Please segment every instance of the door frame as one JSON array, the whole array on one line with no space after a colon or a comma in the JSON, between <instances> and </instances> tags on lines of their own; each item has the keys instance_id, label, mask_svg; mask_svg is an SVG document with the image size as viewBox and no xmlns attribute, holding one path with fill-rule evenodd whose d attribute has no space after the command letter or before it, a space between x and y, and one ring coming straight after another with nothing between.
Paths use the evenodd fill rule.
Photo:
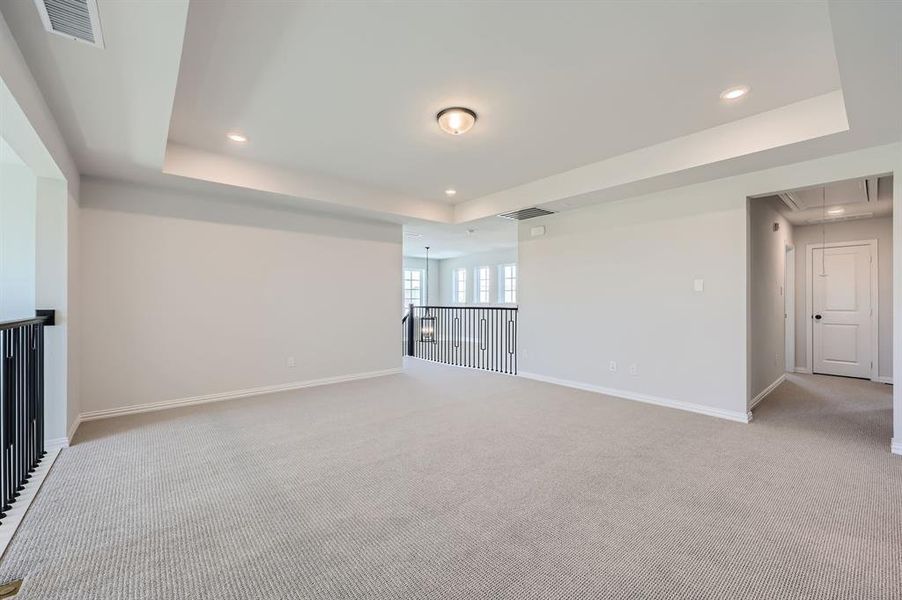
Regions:
<instances>
[{"instance_id":1,"label":"door frame","mask_svg":"<svg viewBox=\"0 0 902 600\"><path fill-rule=\"evenodd\" d=\"M870 246L871 250L870 275L871 281L871 329L872 365L870 371L870 381L878 381L879 355L878 338L879 320L878 243L877 239L851 241L819 243L810 243L806 245L806 270L805 274L806 290L806 345L807 349L806 366L807 373L813 373L813 331L812 327L813 315L813 251L818 248L830 248L856 246Z\"/></svg>"},{"instance_id":2,"label":"door frame","mask_svg":"<svg viewBox=\"0 0 902 600\"><path fill-rule=\"evenodd\" d=\"M791 373L795 371L796 367L795 347L796 343L796 252L794 244L786 243L784 250L784 280L783 291L784 313L784 370Z\"/></svg>"}]
</instances>

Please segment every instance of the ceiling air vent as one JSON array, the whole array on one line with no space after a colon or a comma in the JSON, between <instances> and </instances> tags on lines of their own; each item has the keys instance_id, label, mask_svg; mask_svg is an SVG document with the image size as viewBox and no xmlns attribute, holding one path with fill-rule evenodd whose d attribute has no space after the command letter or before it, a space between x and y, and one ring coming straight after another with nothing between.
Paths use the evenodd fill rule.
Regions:
<instances>
[{"instance_id":1,"label":"ceiling air vent","mask_svg":"<svg viewBox=\"0 0 902 600\"><path fill-rule=\"evenodd\" d=\"M34 0L45 29L49 32L101 48L104 46L96 0Z\"/></svg>"},{"instance_id":2,"label":"ceiling air vent","mask_svg":"<svg viewBox=\"0 0 902 600\"><path fill-rule=\"evenodd\" d=\"M553 214L553 211L551 211L536 207L527 208L497 215L503 218L515 220L525 220L542 216Z\"/></svg>"}]
</instances>

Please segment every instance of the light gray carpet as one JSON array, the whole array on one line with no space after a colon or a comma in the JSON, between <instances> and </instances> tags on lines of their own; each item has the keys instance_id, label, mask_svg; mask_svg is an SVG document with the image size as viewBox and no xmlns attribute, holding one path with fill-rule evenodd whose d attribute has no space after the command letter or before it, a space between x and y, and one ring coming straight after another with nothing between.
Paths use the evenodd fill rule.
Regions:
<instances>
[{"instance_id":1,"label":"light gray carpet","mask_svg":"<svg viewBox=\"0 0 902 600\"><path fill-rule=\"evenodd\" d=\"M0 579L26 578L19 599L369 599L700 598L902 598L902 457L889 455L891 387L837 378L794 376L759 407L751 426L515 378L413 361L405 374L308 390L84 424L75 446L62 453L0 566Z\"/></svg>"}]
</instances>

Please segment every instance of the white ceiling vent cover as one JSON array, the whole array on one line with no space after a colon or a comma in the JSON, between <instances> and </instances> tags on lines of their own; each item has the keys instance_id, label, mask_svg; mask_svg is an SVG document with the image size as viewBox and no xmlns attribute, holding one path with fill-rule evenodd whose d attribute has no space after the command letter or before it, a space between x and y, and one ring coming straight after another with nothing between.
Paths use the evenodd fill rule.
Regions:
<instances>
[{"instance_id":1,"label":"white ceiling vent cover","mask_svg":"<svg viewBox=\"0 0 902 600\"><path fill-rule=\"evenodd\" d=\"M49 32L100 48L104 46L96 0L34 0L45 29Z\"/></svg>"}]
</instances>

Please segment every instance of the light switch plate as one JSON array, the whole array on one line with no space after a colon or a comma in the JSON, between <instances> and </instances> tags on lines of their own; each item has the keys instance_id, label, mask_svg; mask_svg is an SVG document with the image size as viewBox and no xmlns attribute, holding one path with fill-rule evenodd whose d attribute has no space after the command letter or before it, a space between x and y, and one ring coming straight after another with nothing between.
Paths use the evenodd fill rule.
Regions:
<instances>
[{"instance_id":1,"label":"light switch plate","mask_svg":"<svg viewBox=\"0 0 902 600\"><path fill-rule=\"evenodd\" d=\"M697 292L703 292L704 290L704 279L695 279L694 282L694 291Z\"/></svg>"}]
</instances>

